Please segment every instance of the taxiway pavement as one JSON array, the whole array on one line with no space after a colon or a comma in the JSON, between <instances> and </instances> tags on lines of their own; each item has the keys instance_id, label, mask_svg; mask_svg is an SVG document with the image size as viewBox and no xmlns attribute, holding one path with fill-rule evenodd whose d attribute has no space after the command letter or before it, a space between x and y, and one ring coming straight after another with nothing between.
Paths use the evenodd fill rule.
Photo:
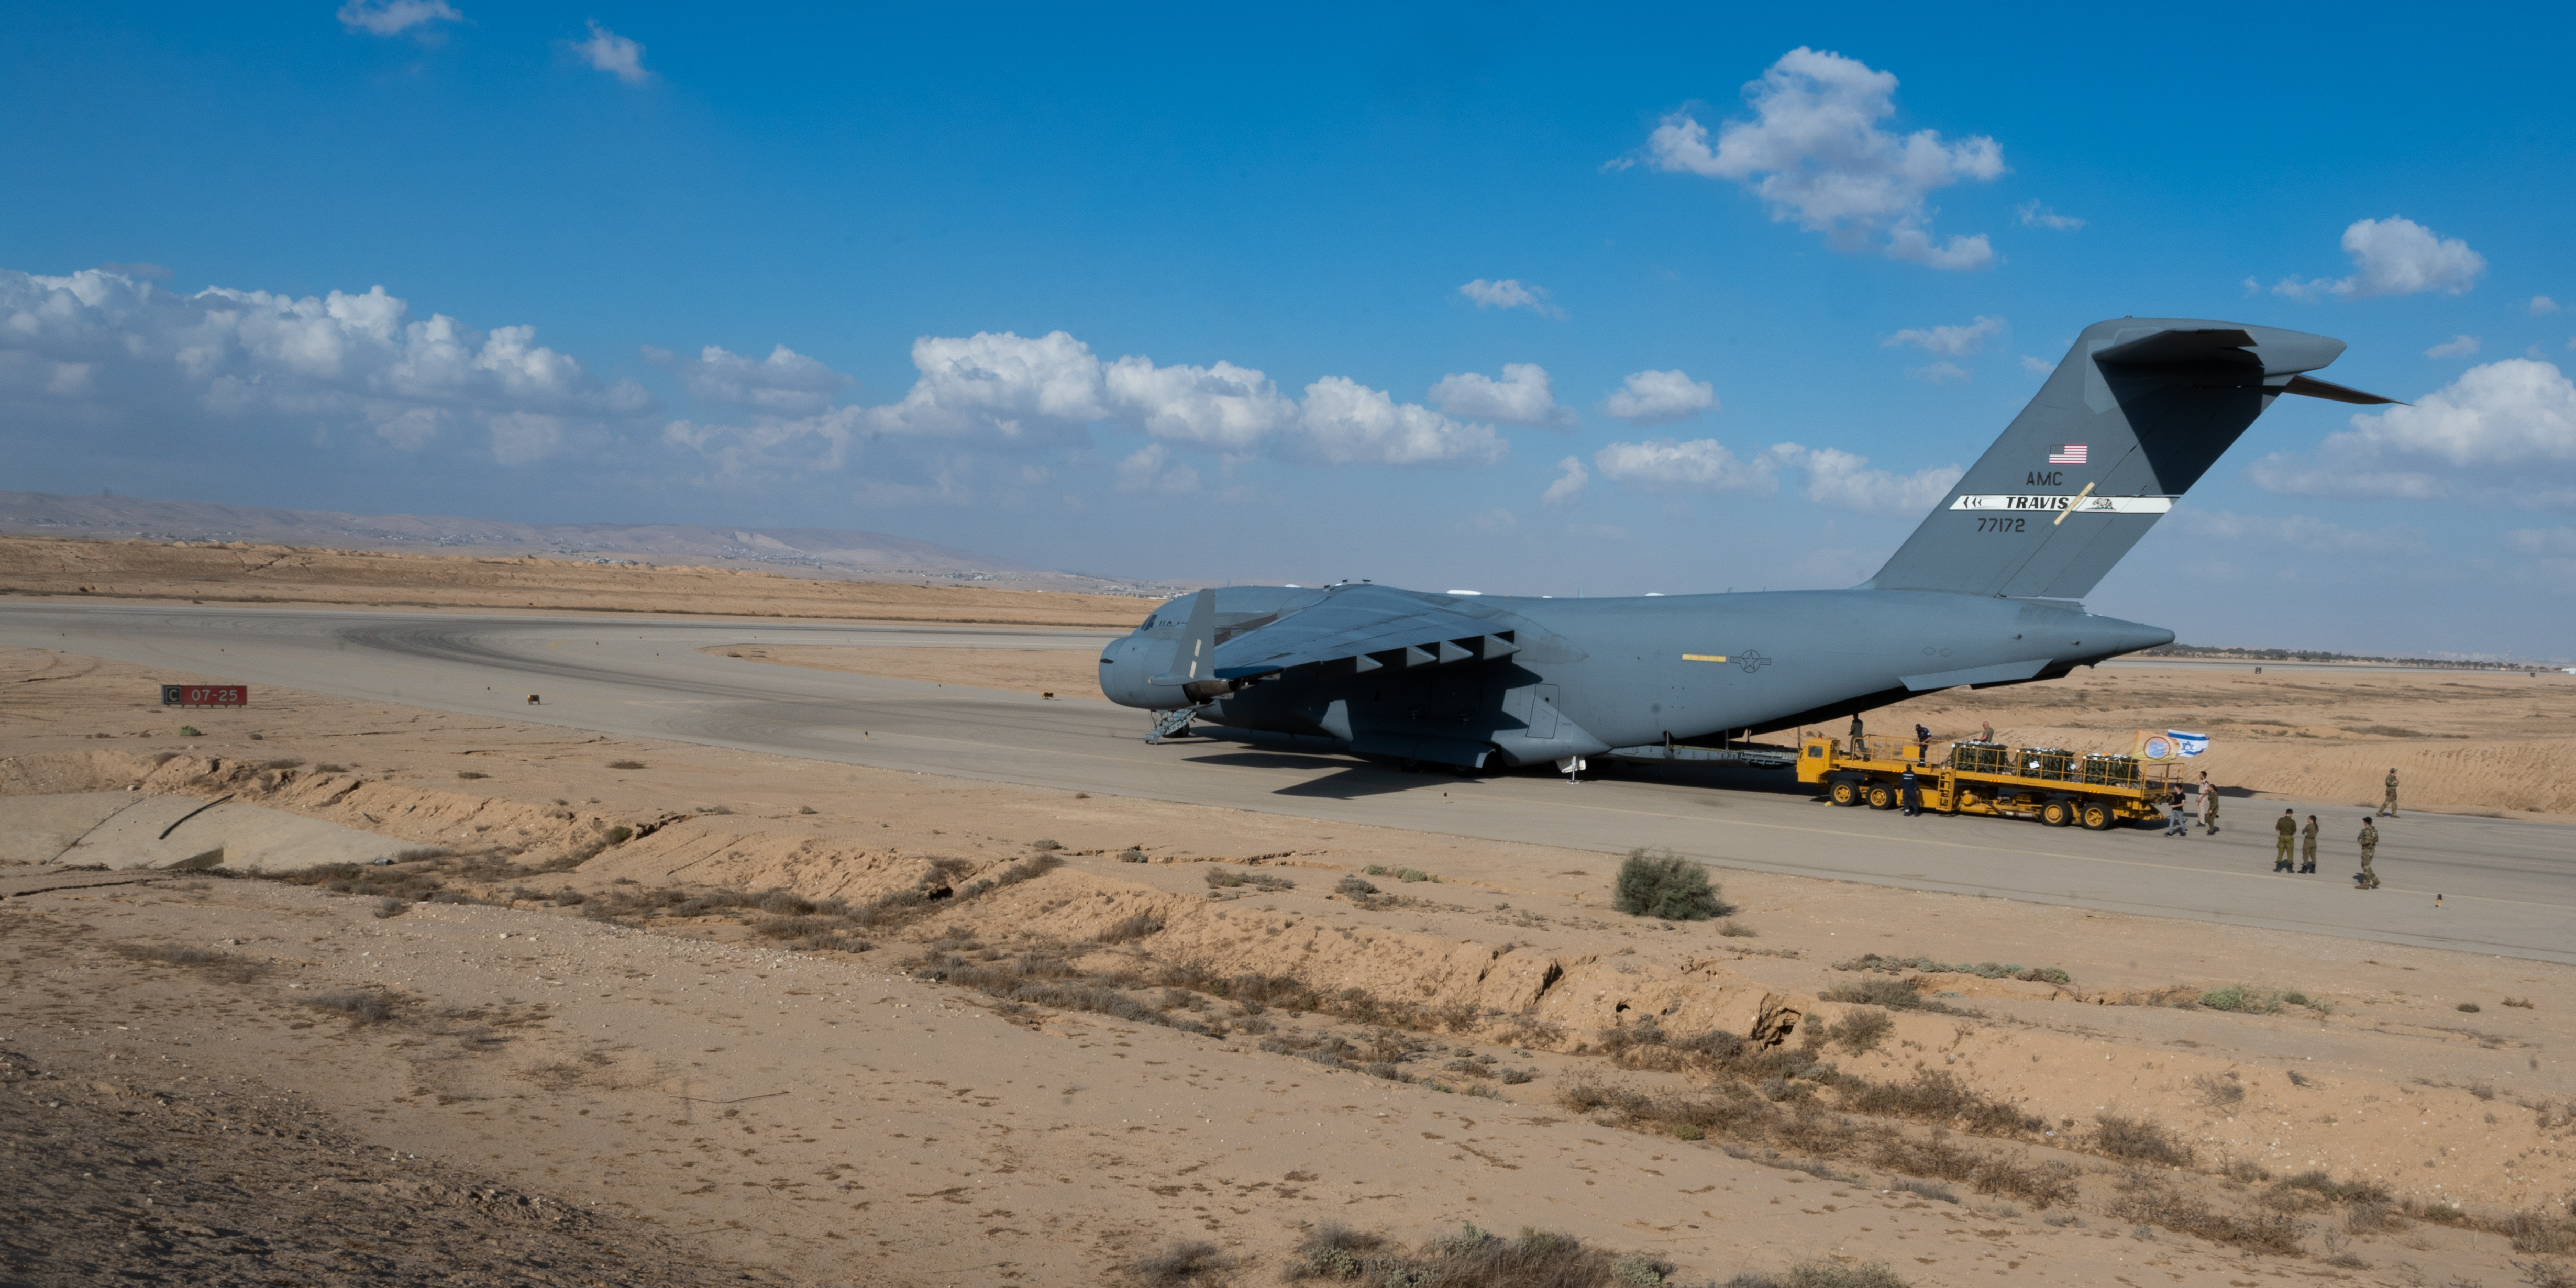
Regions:
<instances>
[{"instance_id":1,"label":"taxiway pavement","mask_svg":"<svg viewBox=\"0 0 2576 1288\"><path fill-rule=\"evenodd\" d=\"M2347 802L2237 801L2234 828L2178 841L2144 828L2095 833L1996 819L1903 816L1823 805L1778 772L1634 769L1577 786L1537 771L1484 779L1405 773L1338 756L1202 736L1144 745L1147 716L1103 702L820 671L701 653L720 644L1043 648L1096 652L1111 637L1100 632L715 620L26 603L0 605L0 646L59 649L229 681L413 704L504 719L882 767L1614 853L1640 846L1667 848L1713 865L2576 963L2576 827L2538 822L2418 813L2382 825L2381 890L2361 893L2349 881L2359 810ZM2332 819L2320 875L2273 875L2269 810L2285 804Z\"/></svg>"}]
</instances>

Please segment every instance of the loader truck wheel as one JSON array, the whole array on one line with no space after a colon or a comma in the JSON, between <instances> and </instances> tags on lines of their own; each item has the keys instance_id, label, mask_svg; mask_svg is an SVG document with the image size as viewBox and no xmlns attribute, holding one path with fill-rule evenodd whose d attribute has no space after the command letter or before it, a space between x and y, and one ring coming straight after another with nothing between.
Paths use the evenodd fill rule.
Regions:
<instances>
[{"instance_id":1,"label":"loader truck wheel","mask_svg":"<svg viewBox=\"0 0 2576 1288\"><path fill-rule=\"evenodd\" d=\"M2045 825L2055 827L2065 827L2075 820L2075 808L2071 803L2061 800L2051 800L2044 804L2040 812L2040 819Z\"/></svg>"},{"instance_id":2,"label":"loader truck wheel","mask_svg":"<svg viewBox=\"0 0 2576 1288\"><path fill-rule=\"evenodd\" d=\"M1838 781L1830 785L1829 795L1834 805L1848 807L1863 803L1859 785L1848 781Z\"/></svg>"},{"instance_id":3,"label":"loader truck wheel","mask_svg":"<svg viewBox=\"0 0 2576 1288\"><path fill-rule=\"evenodd\" d=\"M1885 810L1897 808L1898 797L1894 788L1884 783L1872 783L1868 789L1867 798L1869 806L1874 809Z\"/></svg>"},{"instance_id":4,"label":"loader truck wheel","mask_svg":"<svg viewBox=\"0 0 2576 1288\"><path fill-rule=\"evenodd\" d=\"M2099 802L2087 802L2080 807L2079 815L2082 826L2089 830L2101 831L2110 828L2114 820L2114 815L2109 807Z\"/></svg>"}]
</instances>

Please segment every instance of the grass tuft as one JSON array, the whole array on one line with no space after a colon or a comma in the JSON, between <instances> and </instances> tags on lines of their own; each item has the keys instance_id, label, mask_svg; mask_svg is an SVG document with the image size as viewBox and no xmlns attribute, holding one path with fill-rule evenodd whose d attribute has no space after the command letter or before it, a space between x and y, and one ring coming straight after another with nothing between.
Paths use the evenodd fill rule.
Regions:
<instances>
[{"instance_id":1,"label":"grass tuft","mask_svg":"<svg viewBox=\"0 0 2576 1288\"><path fill-rule=\"evenodd\" d=\"M396 1009L394 1003L382 993L366 990L342 990L317 995L306 1000L307 1005L344 1014L359 1025L381 1023L392 1019Z\"/></svg>"},{"instance_id":2,"label":"grass tuft","mask_svg":"<svg viewBox=\"0 0 2576 1288\"><path fill-rule=\"evenodd\" d=\"M1181 1288L1185 1285L1218 1283L1234 1263L1211 1242L1183 1240L1174 1242L1162 1250L1131 1263L1126 1269L1134 1282L1147 1288Z\"/></svg>"},{"instance_id":3,"label":"grass tuft","mask_svg":"<svg viewBox=\"0 0 2576 1288\"><path fill-rule=\"evenodd\" d=\"M2150 1120L2111 1112L2098 1114L2091 1143L2098 1152L2116 1159L2175 1167L2190 1166L2194 1152L2176 1134Z\"/></svg>"}]
</instances>

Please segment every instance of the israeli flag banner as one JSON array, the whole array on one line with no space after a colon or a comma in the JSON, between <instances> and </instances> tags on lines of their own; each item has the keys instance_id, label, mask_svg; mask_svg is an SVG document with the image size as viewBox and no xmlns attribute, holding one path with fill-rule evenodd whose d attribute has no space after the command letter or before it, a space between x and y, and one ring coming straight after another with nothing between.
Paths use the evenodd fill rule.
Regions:
<instances>
[{"instance_id":1,"label":"israeli flag banner","mask_svg":"<svg viewBox=\"0 0 2576 1288\"><path fill-rule=\"evenodd\" d=\"M2209 748L2209 735L2168 730L2166 736L2172 739L2179 754L2184 757L2193 757L2203 753Z\"/></svg>"}]
</instances>

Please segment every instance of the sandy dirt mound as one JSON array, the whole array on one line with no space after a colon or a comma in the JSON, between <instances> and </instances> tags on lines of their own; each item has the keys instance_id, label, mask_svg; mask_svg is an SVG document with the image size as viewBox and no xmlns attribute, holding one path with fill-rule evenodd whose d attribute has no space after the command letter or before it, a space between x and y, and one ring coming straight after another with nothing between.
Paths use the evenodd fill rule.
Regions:
<instances>
[{"instance_id":1,"label":"sandy dirt mound","mask_svg":"<svg viewBox=\"0 0 2576 1288\"><path fill-rule=\"evenodd\" d=\"M414 607L565 610L1129 629L1144 616L1154 602L1132 597L795 578L768 571L695 567L624 567L525 557L437 556L226 543L98 542L0 536L0 594L225 603L293 603Z\"/></svg>"},{"instance_id":2,"label":"sandy dirt mound","mask_svg":"<svg viewBox=\"0 0 2576 1288\"><path fill-rule=\"evenodd\" d=\"M1028 649L727 645L701 649L710 654L829 671L1026 692L1050 692L1062 697L1101 698L1098 655L1089 651Z\"/></svg>"},{"instance_id":3,"label":"sandy dirt mound","mask_svg":"<svg viewBox=\"0 0 2576 1288\"><path fill-rule=\"evenodd\" d=\"M162 1060L149 1069L94 1053L54 1050L43 1062L0 1048L0 1157L0 1261L9 1283L37 1288L117 1282L158 1282L200 1285L494 1285L539 1282L655 1285L778 1282L768 1275L702 1259L640 1222L583 1208L458 1168L346 1137L318 1118L313 1102L254 1079L189 1077Z\"/></svg>"}]
</instances>

